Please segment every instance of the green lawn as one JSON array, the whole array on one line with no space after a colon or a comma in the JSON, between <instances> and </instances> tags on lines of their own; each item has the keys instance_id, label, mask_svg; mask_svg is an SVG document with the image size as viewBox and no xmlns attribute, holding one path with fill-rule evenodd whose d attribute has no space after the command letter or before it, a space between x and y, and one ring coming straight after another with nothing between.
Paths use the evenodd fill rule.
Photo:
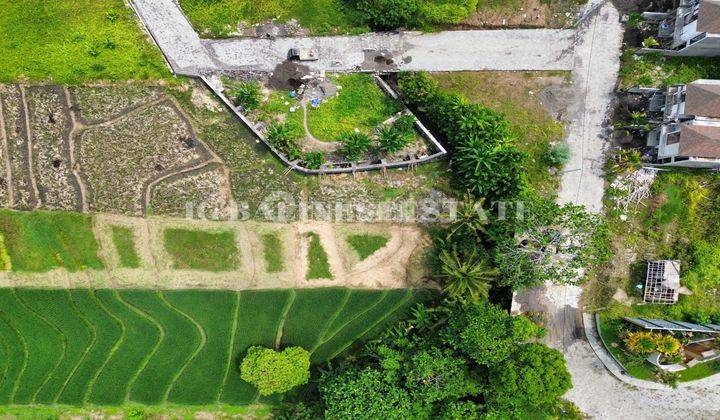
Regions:
<instances>
[{"instance_id":1,"label":"green lawn","mask_svg":"<svg viewBox=\"0 0 720 420\"><path fill-rule=\"evenodd\" d=\"M319 235L316 233L309 233L308 236L309 240L308 251L308 271L306 277L308 279L332 279L332 274L329 265L327 255L321 244Z\"/></svg>"},{"instance_id":2,"label":"green lawn","mask_svg":"<svg viewBox=\"0 0 720 420\"><path fill-rule=\"evenodd\" d=\"M347 237L347 241L356 252L361 260L364 260L381 248L385 246L389 240L389 236L377 235L364 234L360 235L350 235Z\"/></svg>"},{"instance_id":3,"label":"green lawn","mask_svg":"<svg viewBox=\"0 0 720 420\"><path fill-rule=\"evenodd\" d=\"M131 228L116 226L112 226L112 236L114 244L120 260L120 264L122 267L133 268L138 268L140 265L140 260L135 248L133 232Z\"/></svg>"},{"instance_id":4,"label":"green lawn","mask_svg":"<svg viewBox=\"0 0 720 420\"><path fill-rule=\"evenodd\" d=\"M283 244L276 233L267 233L262 235L263 255L266 265L266 271L270 273L277 272L282 272L284 269L284 259Z\"/></svg>"},{"instance_id":5,"label":"green lawn","mask_svg":"<svg viewBox=\"0 0 720 420\"><path fill-rule=\"evenodd\" d=\"M339 96L330 98L323 102L318 108L308 107L308 128L313 135L320 140L327 141L336 141L341 134L352 131L357 128L369 134L373 130L381 123L403 109L402 104L387 96L376 84L371 74L349 74L331 78L335 84L342 87L339 91Z\"/></svg>"},{"instance_id":6,"label":"green lawn","mask_svg":"<svg viewBox=\"0 0 720 420\"><path fill-rule=\"evenodd\" d=\"M49 1L33 0L26 1L0 0L0 82L13 82L24 78L34 81L49 81L62 84L78 84L93 80L168 79L171 75L159 51L148 40L146 35L141 30L134 12L121 0L53 0Z\"/></svg>"},{"instance_id":7,"label":"green lawn","mask_svg":"<svg viewBox=\"0 0 720 420\"><path fill-rule=\"evenodd\" d=\"M194 26L203 36L212 37L225 37L234 32L239 21L244 21L249 24L259 23L279 17L279 22L285 22L292 18L297 19L300 25L308 29L315 35L322 35L347 32L356 33L367 32L369 28L361 24L355 11L344 0L217 0L213 1L201 0L180 0L181 6Z\"/></svg>"},{"instance_id":8,"label":"green lawn","mask_svg":"<svg viewBox=\"0 0 720 420\"><path fill-rule=\"evenodd\" d=\"M177 229L165 229L164 234L164 240L165 248L172 258L176 269L187 269L211 271L215 272L232 270L236 269L239 263L239 253L235 241L235 233L229 230L217 232L211 232L195 230Z\"/></svg>"},{"instance_id":9,"label":"green lawn","mask_svg":"<svg viewBox=\"0 0 720 420\"><path fill-rule=\"evenodd\" d=\"M178 291L44 290L0 289L0 368L6 367L4 379L0 384L0 404L63 404L102 406L121 406L130 403L211 405L221 403L246 405L257 401L257 390L240 379L238 366L246 349L253 345L276 346L302 345L313 352L313 362L319 363L344 351L357 340L364 338L402 313L414 300L414 293L408 290L388 291L353 291L345 289L276 290L268 291Z\"/></svg>"},{"instance_id":10,"label":"green lawn","mask_svg":"<svg viewBox=\"0 0 720 420\"><path fill-rule=\"evenodd\" d=\"M4 243L11 261L12 271L43 272L56 268L64 268L70 271L76 271L84 269L103 269L103 264L97 255L98 245L93 235L91 216L77 213L36 211L32 212L16 212L2 209L0 213L0 232L4 238Z\"/></svg>"},{"instance_id":11,"label":"green lawn","mask_svg":"<svg viewBox=\"0 0 720 420\"><path fill-rule=\"evenodd\" d=\"M626 50L621 57L620 80L620 88L628 88L636 86L651 87L664 87L676 84L684 84L699 79L720 79L720 64L717 59L698 57L664 57L658 54L650 54L634 55L632 50Z\"/></svg>"}]
</instances>

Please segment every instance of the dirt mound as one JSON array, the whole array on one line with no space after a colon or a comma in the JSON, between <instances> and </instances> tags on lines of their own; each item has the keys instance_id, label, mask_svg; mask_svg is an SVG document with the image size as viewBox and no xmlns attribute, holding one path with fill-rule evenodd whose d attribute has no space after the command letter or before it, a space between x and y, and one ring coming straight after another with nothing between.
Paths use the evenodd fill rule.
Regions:
<instances>
[{"instance_id":1,"label":"dirt mound","mask_svg":"<svg viewBox=\"0 0 720 420\"><path fill-rule=\"evenodd\" d=\"M307 66L291 61L285 61L275 67L268 82L268 87L275 90L290 90L298 88L302 83L302 78L312 72Z\"/></svg>"}]
</instances>

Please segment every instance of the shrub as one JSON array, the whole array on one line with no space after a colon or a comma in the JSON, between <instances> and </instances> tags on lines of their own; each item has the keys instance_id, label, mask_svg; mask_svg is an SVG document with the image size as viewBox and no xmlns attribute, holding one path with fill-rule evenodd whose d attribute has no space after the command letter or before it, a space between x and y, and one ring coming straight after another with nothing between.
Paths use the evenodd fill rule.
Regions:
<instances>
[{"instance_id":1,"label":"shrub","mask_svg":"<svg viewBox=\"0 0 720 420\"><path fill-rule=\"evenodd\" d=\"M241 82L231 87L231 94L234 104L240 107L247 111L251 111L259 107L262 94L260 85L256 82Z\"/></svg>"},{"instance_id":2,"label":"shrub","mask_svg":"<svg viewBox=\"0 0 720 420\"><path fill-rule=\"evenodd\" d=\"M571 151L569 145L566 143L559 143L550 147L546 152L545 159L548 164L552 166L560 167L566 164L569 160L571 156Z\"/></svg>"},{"instance_id":3,"label":"shrub","mask_svg":"<svg viewBox=\"0 0 720 420\"><path fill-rule=\"evenodd\" d=\"M679 340L671 335L667 335L657 334L655 337L655 342L656 350L660 353L667 356L673 355L678 353L680 349L681 345Z\"/></svg>"},{"instance_id":4,"label":"shrub","mask_svg":"<svg viewBox=\"0 0 720 420\"><path fill-rule=\"evenodd\" d=\"M306 152L303 158L304 166L309 169L319 169L325 162L325 155L321 152Z\"/></svg>"},{"instance_id":5,"label":"shrub","mask_svg":"<svg viewBox=\"0 0 720 420\"><path fill-rule=\"evenodd\" d=\"M655 337L651 332L634 332L628 333L624 340L625 343L630 351L639 354L648 354L654 352L656 349Z\"/></svg>"},{"instance_id":6,"label":"shrub","mask_svg":"<svg viewBox=\"0 0 720 420\"><path fill-rule=\"evenodd\" d=\"M419 9L418 0L358 0L355 4L355 8L360 11L364 19L371 27L382 30L393 29L401 27L414 27Z\"/></svg>"},{"instance_id":7,"label":"shrub","mask_svg":"<svg viewBox=\"0 0 720 420\"><path fill-rule=\"evenodd\" d=\"M308 351L300 347L290 347L280 352L258 346L254 346L249 349L247 354L243 360L240 367L242 379L257 386L261 395L265 396L285 392L299 385L307 383L309 378L310 356Z\"/></svg>"},{"instance_id":8,"label":"shrub","mask_svg":"<svg viewBox=\"0 0 720 420\"><path fill-rule=\"evenodd\" d=\"M287 124L273 123L267 128L266 137L267 141L287 156L289 160L295 160L300 158L301 156L300 150L296 140L292 138L292 130Z\"/></svg>"},{"instance_id":9,"label":"shrub","mask_svg":"<svg viewBox=\"0 0 720 420\"><path fill-rule=\"evenodd\" d=\"M359 161L370 148L371 144L370 138L366 135L360 132L349 132L341 134L339 140L342 144L339 150L349 161Z\"/></svg>"}]
</instances>

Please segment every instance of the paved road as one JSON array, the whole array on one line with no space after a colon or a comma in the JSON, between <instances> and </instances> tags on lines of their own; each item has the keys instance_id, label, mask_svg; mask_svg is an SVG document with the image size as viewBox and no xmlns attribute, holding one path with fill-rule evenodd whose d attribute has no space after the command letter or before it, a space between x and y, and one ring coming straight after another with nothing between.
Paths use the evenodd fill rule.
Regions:
<instances>
[{"instance_id":1,"label":"paved road","mask_svg":"<svg viewBox=\"0 0 720 420\"><path fill-rule=\"evenodd\" d=\"M280 38L273 40L249 38L222 40L204 40L204 44L224 70L244 69L248 70L271 71L286 58L289 48L315 48L319 54L320 60L304 63L314 70L417 70L440 71L483 70L571 70L573 66L572 46L574 31L566 30L500 30L496 31L453 31L430 34L413 32L397 33L375 33L358 36L311 37L303 38ZM392 63L377 59L382 51L386 58L392 58Z\"/></svg>"},{"instance_id":2,"label":"paved road","mask_svg":"<svg viewBox=\"0 0 720 420\"><path fill-rule=\"evenodd\" d=\"M133 5L144 24L176 73L186 75L199 75L221 70L245 70L270 71L287 58L288 49L295 47L317 48L321 60L307 63L314 70L418 70L441 71L478 70L570 70L573 66L572 46L574 30L510 30L488 31L454 31L426 34L413 32L401 33L375 33L358 36L283 38L272 40L250 38L222 40L202 40L192 27L174 0L132 0ZM386 52L392 63L375 61L379 52Z\"/></svg>"}]
</instances>

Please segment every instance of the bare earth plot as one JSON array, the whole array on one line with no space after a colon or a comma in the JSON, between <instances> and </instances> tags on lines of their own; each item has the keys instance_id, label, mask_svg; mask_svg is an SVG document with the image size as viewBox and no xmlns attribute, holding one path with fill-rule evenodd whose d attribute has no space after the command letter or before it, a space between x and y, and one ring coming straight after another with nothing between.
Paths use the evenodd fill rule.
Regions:
<instances>
[{"instance_id":1,"label":"bare earth plot","mask_svg":"<svg viewBox=\"0 0 720 420\"><path fill-rule=\"evenodd\" d=\"M43 273L8 272L0 274L0 287L20 287L103 288L224 289L231 290L330 287L345 287L367 289L395 289L421 286L425 278L422 261L429 243L424 234L416 226L389 224L335 224L313 221L279 224L235 221L231 222L205 221L153 217L135 218L114 215L96 214L93 220L93 230L99 245L99 255L105 266L105 270L85 270L74 272L58 269ZM234 268L215 272L191 269L177 269L163 239L166 229L181 229L209 232L231 232L234 236L239 258ZM307 280L309 232L317 234L328 261L332 278ZM132 230L136 250L140 261L139 268L122 268L119 254L113 241L112 227L123 227ZM384 246L362 261L348 243L347 236L361 233L390 236ZM268 269L262 243L263 234L277 235L282 248L276 251L282 260L282 270Z\"/></svg>"}]
</instances>

